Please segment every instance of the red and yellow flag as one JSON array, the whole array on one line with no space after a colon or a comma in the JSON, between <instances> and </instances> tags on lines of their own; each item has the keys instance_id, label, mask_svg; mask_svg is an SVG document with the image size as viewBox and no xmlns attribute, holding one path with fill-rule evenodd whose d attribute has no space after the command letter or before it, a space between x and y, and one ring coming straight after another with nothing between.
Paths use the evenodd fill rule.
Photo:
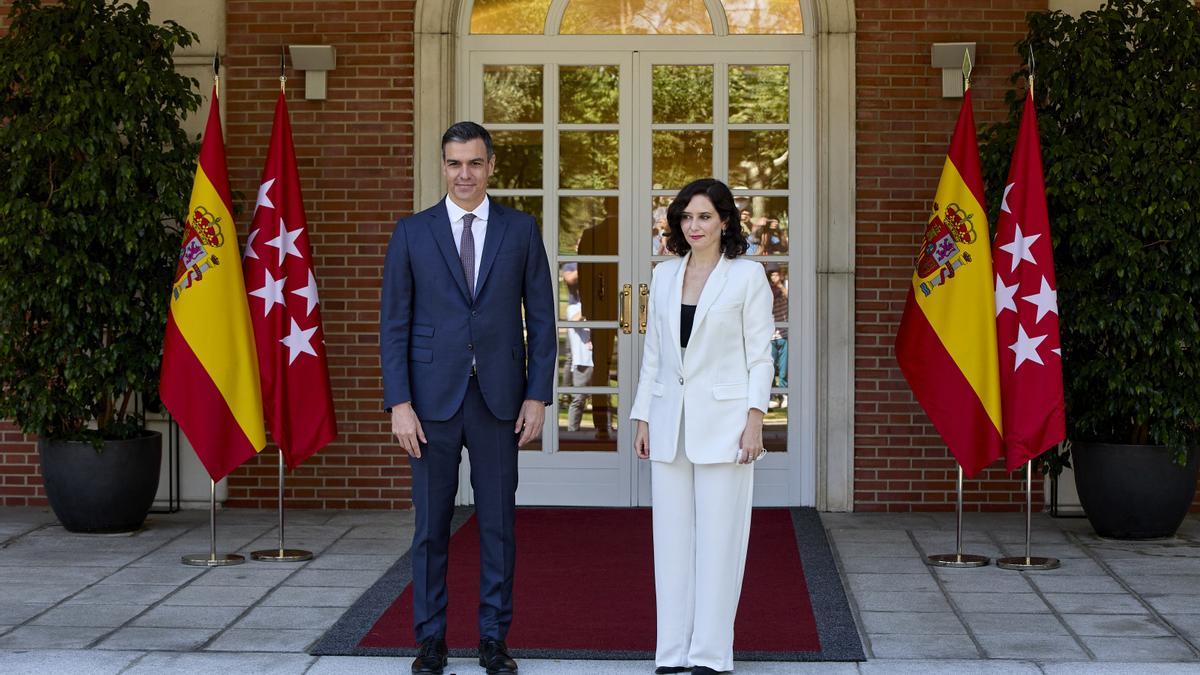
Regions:
<instances>
[{"instance_id":1,"label":"red and yellow flag","mask_svg":"<svg viewBox=\"0 0 1200 675\"><path fill-rule=\"evenodd\" d=\"M238 247L238 235L233 219L216 86L207 122L191 196L182 245L170 297L160 384L160 397L182 429L213 480L219 480L265 447L264 419L253 330L250 319Z\"/></svg>"},{"instance_id":2,"label":"red and yellow flag","mask_svg":"<svg viewBox=\"0 0 1200 675\"><path fill-rule=\"evenodd\" d=\"M966 93L944 166L910 286L896 341L897 359L911 389L967 476L972 476L1002 455L1002 421L994 299L994 281L989 232L969 88Z\"/></svg>"}]
</instances>

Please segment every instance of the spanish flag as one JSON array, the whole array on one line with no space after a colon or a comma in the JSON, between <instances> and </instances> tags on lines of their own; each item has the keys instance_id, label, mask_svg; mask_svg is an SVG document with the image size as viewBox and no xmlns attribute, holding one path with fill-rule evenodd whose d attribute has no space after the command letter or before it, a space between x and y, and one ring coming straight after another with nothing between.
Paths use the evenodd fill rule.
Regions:
<instances>
[{"instance_id":1,"label":"spanish flag","mask_svg":"<svg viewBox=\"0 0 1200 675\"><path fill-rule=\"evenodd\" d=\"M238 233L233 220L216 86L201 148L179 257L170 294L160 385L160 397L182 429L213 480L218 481L265 447L264 419L254 335L250 318L238 244Z\"/></svg>"},{"instance_id":2,"label":"spanish flag","mask_svg":"<svg viewBox=\"0 0 1200 675\"><path fill-rule=\"evenodd\" d=\"M1001 456L1003 448L993 269L990 238L969 88L965 95L918 255L896 341L897 360L911 389L967 476L972 476Z\"/></svg>"}]
</instances>

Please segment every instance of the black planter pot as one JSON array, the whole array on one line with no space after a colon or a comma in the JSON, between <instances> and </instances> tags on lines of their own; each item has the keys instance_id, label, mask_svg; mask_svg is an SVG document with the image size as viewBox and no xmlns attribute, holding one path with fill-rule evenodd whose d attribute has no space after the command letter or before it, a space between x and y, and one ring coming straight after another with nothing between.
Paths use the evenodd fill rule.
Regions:
<instances>
[{"instance_id":1,"label":"black planter pot","mask_svg":"<svg viewBox=\"0 0 1200 675\"><path fill-rule=\"evenodd\" d=\"M1172 537L1187 514L1195 494L1199 452L1190 451L1185 467L1175 463L1167 447L1074 442L1071 453L1076 485L1081 504L1096 533L1103 537L1119 539L1148 539Z\"/></svg>"},{"instance_id":2,"label":"black planter pot","mask_svg":"<svg viewBox=\"0 0 1200 675\"><path fill-rule=\"evenodd\" d=\"M128 440L106 441L100 452L88 443L42 439L38 445L44 482L51 507L65 529L72 532L91 533L130 532L141 527L157 492L162 454L160 432L146 431L144 436Z\"/></svg>"}]
</instances>

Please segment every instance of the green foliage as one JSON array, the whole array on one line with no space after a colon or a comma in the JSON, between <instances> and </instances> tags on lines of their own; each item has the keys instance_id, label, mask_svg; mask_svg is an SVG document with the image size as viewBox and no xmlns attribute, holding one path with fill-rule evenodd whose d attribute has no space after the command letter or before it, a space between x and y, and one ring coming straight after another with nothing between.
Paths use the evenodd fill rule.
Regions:
<instances>
[{"instance_id":1,"label":"green foliage","mask_svg":"<svg viewBox=\"0 0 1200 675\"><path fill-rule=\"evenodd\" d=\"M193 80L175 73L171 52L196 40L195 34L174 23L150 24L150 7L142 0L132 5L106 0L64 0L43 7L41 0L13 0L9 33L0 39L0 418L11 418L26 432L53 438L90 439L131 436L143 425L130 400L135 394L156 392L171 275L182 232L173 224L185 213L198 148L181 128L181 118L199 107ZM93 421L100 431L87 431Z\"/></svg>"},{"instance_id":2,"label":"green foliage","mask_svg":"<svg viewBox=\"0 0 1200 675\"><path fill-rule=\"evenodd\" d=\"M1188 0L1111 0L1099 10L1074 18L1061 12L1029 14L1029 35L1017 48L1026 59L1031 47L1035 56L1035 93L1058 280L1069 439L1169 445L1182 457L1184 448L1200 446L1200 219L1200 19L1200 11ZM985 179L995 192L989 201L998 205L1016 135L1024 92L1009 93L1010 119L986 129L983 156ZM1011 78L1023 84L1029 64Z\"/></svg>"}]
</instances>

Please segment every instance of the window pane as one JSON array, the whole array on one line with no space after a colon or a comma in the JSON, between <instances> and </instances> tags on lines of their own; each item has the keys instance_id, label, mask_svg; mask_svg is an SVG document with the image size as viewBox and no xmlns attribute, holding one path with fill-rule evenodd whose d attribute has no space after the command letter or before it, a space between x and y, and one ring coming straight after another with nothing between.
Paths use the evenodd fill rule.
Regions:
<instances>
[{"instance_id":1,"label":"window pane","mask_svg":"<svg viewBox=\"0 0 1200 675\"><path fill-rule=\"evenodd\" d=\"M561 107L560 112L560 123L617 123L619 119L619 66L560 66L559 70Z\"/></svg>"},{"instance_id":2,"label":"window pane","mask_svg":"<svg viewBox=\"0 0 1200 675\"><path fill-rule=\"evenodd\" d=\"M618 219L619 197L560 197L559 224L559 253L567 255L618 255Z\"/></svg>"},{"instance_id":3,"label":"window pane","mask_svg":"<svg viewBox=\"0 0 1200 675\"><path fill-rule=\"evenodd\" d=\"M789 103L789 67L785 65L729 66L729 122L734 123L787 123Z\"/></svg>"},{"instance_id":4,"label":"window pane","mask_svg":"<svg viewBox=\"0 0 1200 675\"><path fill-rule=\"evenodd\" d=\"M558 387L617 387L617 355L616 329L585 328L572 323L562 322L558 332L559 339L558 362ZM603 376L604 367L597 371L595 367L600 358L596 350L602 342L610 349L607 365L609 375L607 379Z\"/></svg>"},{"instance_id":5,"label":"window pane","mask_svg":"<svg viewBox=\"0 0 1200 675\"><path fill-rule=\"evenodd\" d=\"M798 0L723 0L730 34L803 34L803 22Z\"/></svg>"},{"instance_id":6,"label":"window pane","mask_svg":"<svg viewBox=\"0 0 1200 675\"><path fill-rule=\"evenodd\" d=\"M712 175L712 133L708 131L653 131L652 136L652 150L653 160L652 177L654 189L671 189L680 188L694 180Z\"/></svg>"},{"instance_id":7,"label":"window pane","mask_svg":"<svg viewBox=\"0 0 1200 675\"><path fill-rule=\"evenodd\" d=\"M500 197L489 197L504 205L526 213L534 217L540 232L543 230L543 197L539 196L498 196Z\"/></svg>"},{"instance_id":8,"label":"window pane","mask_svg":"<svg viewBox=\"0 0 1200 675\"><path fill-rule=\"evenodd\" d=\"M784 197L738 197L734 199L740 211L740 219L745 230L749 232L749 242L748 255L782 255L789 252L788 198Z\"/></svg>"},{"instance_id":9,"label":"window pane","mask_svg":"<svg viewBox=\"0 0 1200 675\"><path fill-rule=\"evenodd\" d=\"M541 131L497 131L492 133L496 162L495 171L489 183L491 187L498 189L532 188L539 189L543 187L542 174L543 151Z\"/></svg>"},{"instance_id":10,"label":"window pane","mask_svg":"<svg viewBox=\"0 0 1200 675\"><path fill-rule=\"evenodd\" d=\"M618 185L619 163L619 147L618 132L561 132L560 137L560 187L568 189L616 189Z\"/></svg>"},{"instance_id":11,"label":"window pane","mask_svg":"<svg viewBox=\"0 0 1200 675\"><path fill-rule=\"evenodd\" d=\"M731 188L756 189L786 189L788 185L788 133L785 129L777 131L729 131L729 184Z\"/></svg>"},{"instance_id":12,"label":"window pane","mask_svg":"<svg viewBox=\"0 0 1200 675\"><path fill-rule=\"evenodd\" d=\"M788 265L772 262L762 263L773 298L773 304L772 308L773 318L776 322L786 322L788 318L788 308L787 304L788 294ZM787 328L777 327L775 337L787 338Z\"/></svg>"},{"instance_id":13,"label":"window pane","mask_svg":"<svg viewBox=\"0 0 1200 675\"><path fill-rule=\"evenodd\" d=\"M543 34L545 21L551 0L475 0L472 12L470 32L474 34Z\"/></svg>"},{"instance_id":14,"label":"window pane","mask_svg":"<svg viewBox=\"0 0 1200 675\"><path fill-rule=\"evenodd\" d=\"M560 34L713 34L712 24L703 0L575 0L571 0L563 17L560 30Z\"/></svg>"},{"instance_id":15,"label":"window pane","mask_svg":"<svg viewBox=\"0 0 1200 675\"><path fill-rule=\"evenodd\" d=\"M669 229L667 218L667 210L673 198L669 196L657 196L652 198L652 208L650 222L651 229L650 248L651 255L670 255L671 252L668 247Z\"/></svg>"},{"instance_id":16,"label":"window pane","mask_svg":"<svg viewBox=\"0 0 1200 675\"><path fill-rule=\"evenodd\" d=\"M560 263L559 319L567 320L617 321L618 317L619 291L617 281L618 263L596 263L571 261Z\"/></svg>"},{"instance_id":17,"label":"window pane","mask_svg":"<svg viewBox=\"0 0 1200 675\"><path fill-rule=\"evenodd\" d=\"M561 393L559 399L558 411L559 439L559 450L566 452L615 452L617 440L618 408L616 394L595 394Z\"/></svg>"},{"instance_id":18,"label":"window pane","mask_svg":"<svg viewBox=\"0 0 1200 675\"><path fill-rule=\"evenodd\" d=\"M787 453L787 424L789 411L788 406L789 402L787 393L774 393L770 396L767 413L764 418L763 431L763 439L765 451Z\"/></svg>"},{"instance_id":19,"label":"window pane","mask_svg":"<svg viewBox=\"0 0 1200 675\"><path fill-rule=\"evenodd\" d=\"M539 123L543 121L542 106L542 65L489 65L484 67L483 80L484 122L489 123Z\"/></svg>"},{"instance_id":20,"label":"window pane","mask_svg":"<svg viewBox=\"0 0 1200 675\"><path fill-rule=\"evenodd\" d=\"M711 123L713 119L713 65L655 65L652 69L652 122L657 123Z\"/></svg>"}]
</instances>

